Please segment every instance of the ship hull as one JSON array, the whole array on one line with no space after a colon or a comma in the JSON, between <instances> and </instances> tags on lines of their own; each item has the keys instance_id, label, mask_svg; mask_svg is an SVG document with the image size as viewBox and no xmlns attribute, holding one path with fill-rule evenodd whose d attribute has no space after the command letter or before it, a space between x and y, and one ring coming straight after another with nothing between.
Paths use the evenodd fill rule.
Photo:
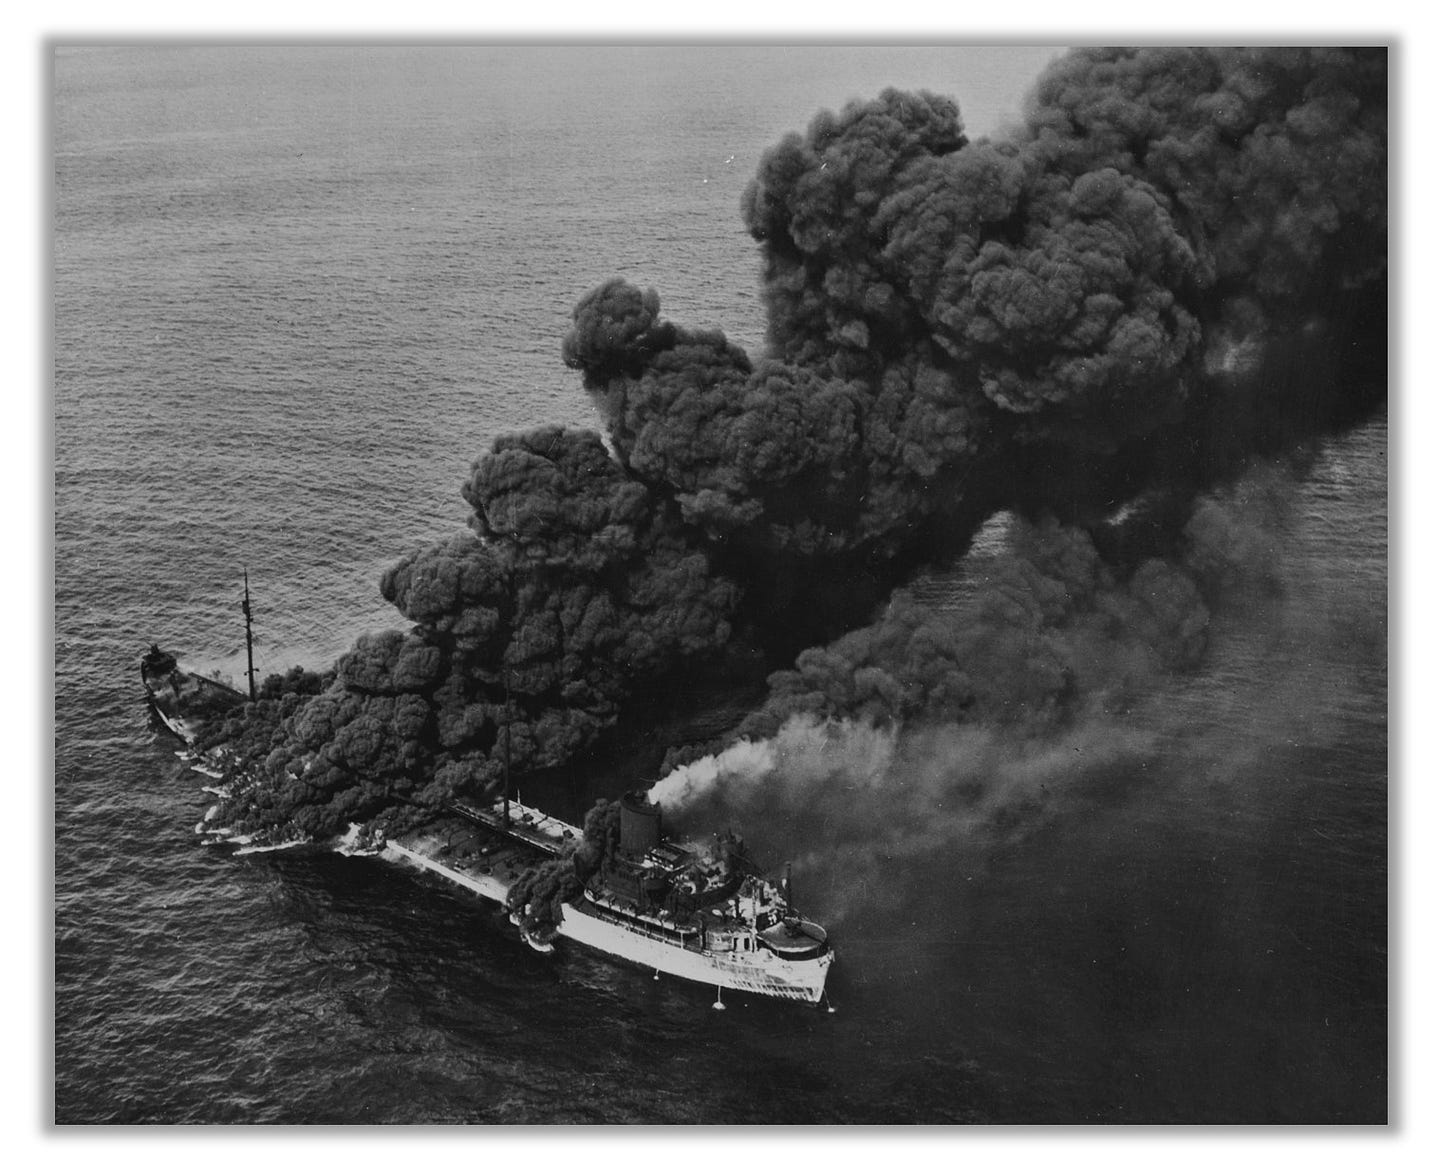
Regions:
<instances>
[{"instance_id":1,"label":"ship hull","mask_svg":"<svg viewBox=\"0 0 1456 1162\"><path fill-rule=\"evenodd\" d=\"M460 870L427 855L396 840L388 840L385 849L418 867L437 874L473 892L502 905L506 904L511 882L504 877L481 872Z\"/></svg>"},{"instance_id":2,"label":"ship hull","mask_svg":"<svg viewBox=\"0 0 1456 1162\"><path fill-rule=\"evenodd\" d=\"M193 743L195 735L180 718L170 715L160 708L155 698L148 696L148 704L151 712L157 722L179 741L189 746Z\"/></svg>"},{"instance_id":3,"label":"ship hull","mask_svg":"<svg viewBox=\"0 0 1456 1162\"><path fill-rule=\"evenodd\" d=\"M608 918L589 903L563 903L557 936L631 963L699 983L781 999L816 1004L823 998L832 951L812 960L785 961L763 948L751 951L705 953L690 946L686 937L678 944L634 930L618 919ZM430 871L504 906L516 875L488 872L446 862L402 841L390 840L386 848L419 868Z\"/></svg>"},{"instance_id":4,"label":"ship hull","mask_svg":"<svg viewBox=\"0 0 1456 1162\"><path fill-rule=\"evenodd\" d=\"M558 929L559 935L625 960L689 980L730 989L815 1004L822 999L832 953L810 961L784 962L765 950L706 954L685 946L676 946L588 912L585 908L566 903Z\"/></svg>"}]
</instances>

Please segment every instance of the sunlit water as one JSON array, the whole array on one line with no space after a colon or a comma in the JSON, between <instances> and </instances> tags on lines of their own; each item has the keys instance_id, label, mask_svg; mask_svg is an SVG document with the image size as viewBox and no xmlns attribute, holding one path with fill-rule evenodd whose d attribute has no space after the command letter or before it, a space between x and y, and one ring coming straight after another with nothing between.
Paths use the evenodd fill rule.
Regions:
<instances>
[{"instance_id":1,"label":"sunlit water","mask_svg":"<svg viewBox=\"0 0 1456 1162\"><path fill-rule=\"evenodd\" d=\"M1287 541L1288 599L1225 617L1205 665L1142 702L1123 726L1155 741L1124 769L1099 770L1013 841L978 832L974 850L939 847L885 873L895 895L844 909L831 875L795 882L801 904L837 913L832 1015L748 1000L715 1014L709 993L577 951L539 958L487 904L384 861L294 852L245 858L198 847L192 829L208 799L144 717L134 660L155 639L196 668L241 676L240 575L250 569L264 668L330 662L361 632L398 622L376 591L379 572L406 551L463 527L460 481L494 433L543 422L593 424L592 408L559 358L559 338L575 298L614 273L658 288L667 318L721 328L752 349L762 333L754 248L738 220L737 199L761 150L816 111L892 83L956 93L973 132L1010 118L1047 49L983 61L968 50L346 50L217 48L62 51L55 73L56 1118L60 1121L347 1122L1306 1121L1385 1120L1386 993L1385 422L1334 442L1299 489ZM974 562L924 581L923 593L948 603L975 578Z\"/></svg>"}]
</instances>

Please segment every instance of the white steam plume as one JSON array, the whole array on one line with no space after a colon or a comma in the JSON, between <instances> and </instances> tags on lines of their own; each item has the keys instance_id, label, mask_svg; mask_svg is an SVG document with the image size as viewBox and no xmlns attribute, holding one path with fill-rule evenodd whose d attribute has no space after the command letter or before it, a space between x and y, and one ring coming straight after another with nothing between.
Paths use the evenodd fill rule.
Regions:
<instances>
[{"instance_id":1,"label":"white steam plume","mask_svg":"<svg viewBox=\"0 0 1456 1162\"><path fill-rule=\"evenodd\" d=\"M895 732L880 730L863 723L841 720L821 723L806 715L794 715L773 738L755 740L741 739L717 755L709 755L673 769L648 791L649 800L669 810L687 809L709 793L730 787L735 797L753 793L774 772L783 772L784 777L797 778L799 772L814 770L819 779L845 783L880 782L888 769L895 750Z\"/></svg>"}]
</instances>

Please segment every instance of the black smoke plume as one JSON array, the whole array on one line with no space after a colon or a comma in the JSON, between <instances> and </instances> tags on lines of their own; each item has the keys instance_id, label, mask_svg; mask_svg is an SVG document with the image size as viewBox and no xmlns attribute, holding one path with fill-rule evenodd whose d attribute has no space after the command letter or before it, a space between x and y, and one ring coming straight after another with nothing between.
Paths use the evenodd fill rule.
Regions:
<instances>
[{"instance_id":1,"label":"black smoke plume","mask_svg":"<svg viewBox=\"0 0 1456 1162\"><path fill-rule=\"evenodd\" d=\"M954 909L955 892L1011 846L1048 827L1130 798L1197 801L1213 787L1266 764L1279 747L1317 746L1340 732L1350 677L1327 662L1356 650L1379 656L1384 612L1330 600L1284 552L1301 523L1290 504L1304 467L1262 466L1198 502L1174 552L1120 572L1098 557L1084 530L1008 517L994 521L968 559L953 596L929 603L899 591L876 621L800 656L795 668L771 676L769 697L722 746L685 748L671 755L650 794L688 832L743 827L767 861L791 857L813 886L815 915L850 929L915 938L914 921L933 922L936 908ZM1184 693L1190 671L1220 639L1245 659L1236 720Z\"/></svg>"},{"instance_id":2,"label":"black smoke plume","mask_svg":"<svg viewBox=\"0 0 1456 1162\"><path fill-rule=\"evenodd\" d=\"M998 703L1021 722L1048 721L1093 690L1132 688L1143 672L1196 659L1212 577L1233 575L1197 536L1201 496L1249 467L1365 417L1385 399L1387 54L1382 49L1081 50L1053 64L1035 90L1022 127L1004 139L967 141L951 99L892 90L816 119L766 152L742 200L745 222L762 249L767 352L757 363L719 331L687 330L662 319L657 294L613 279L580 300L562 351L600 408L606 435L550 429L499 439L465 484L473 533L415 553L386 574L381 589L416 628L360 641L323 692L286 714L255 712L271 747L248 792L223 804L242 821L322 833L350 820L393 817L498 785L507 730L520 768L551 767L591 746L626 708L745 644L775 663L839 637L776 681L760 730L794 713L867 715L870 722L996 715ZM988 518L1004 510L1015 524L1006 581L970 616L915 608L896 598L880 620L862 628L896 586L927 562L959 557ZM998 659L1030 641L1033 662L1008 690ZM911 677L922 661L941 675L933 685Z\"/></svg>"},{"instance_id":3,"label":"black smoke plume","mask_svg":"<svg viewBox=\"0 0 1456 1162\"><path fill-rule=\"evenodd\" d=\"M267 697L243 712L216 740L266 756L252 767L245 788L223 804L220 822L254 833L291 828L322 836L358 820L402 826L464 794L491 794L502 784L507 730L516 774L557 766L600 736L632 693L724 648L739 590L731 580L713 574L702 552L690 545L669 505L612 461L596 433L547 428L497 439L464 486L473 532L415 552L384 574L380 590L416 627L366 636L338 661L332 681L320 694L280 714Z\"/></svg>"}]
</instances>

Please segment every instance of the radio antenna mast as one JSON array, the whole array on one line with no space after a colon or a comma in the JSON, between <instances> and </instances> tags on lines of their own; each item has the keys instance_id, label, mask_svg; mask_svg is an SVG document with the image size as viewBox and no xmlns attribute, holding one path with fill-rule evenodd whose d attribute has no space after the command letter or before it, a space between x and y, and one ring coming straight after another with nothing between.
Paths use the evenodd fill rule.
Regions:
<instances>
[{"instance_id":1,"label":"radio antenna mast","mask_svg":"<svg viewBox=\"0 0 1456 1162\"><path fill-rule=\"evenodd\" d=\"M253 649L252 621L248 575L245 567L244 571L245 587L245 595L242 607L245 617L245 625L247 656L247 672L250 703L256 701L256 691Z\"/></svg>"}]
</instances>

